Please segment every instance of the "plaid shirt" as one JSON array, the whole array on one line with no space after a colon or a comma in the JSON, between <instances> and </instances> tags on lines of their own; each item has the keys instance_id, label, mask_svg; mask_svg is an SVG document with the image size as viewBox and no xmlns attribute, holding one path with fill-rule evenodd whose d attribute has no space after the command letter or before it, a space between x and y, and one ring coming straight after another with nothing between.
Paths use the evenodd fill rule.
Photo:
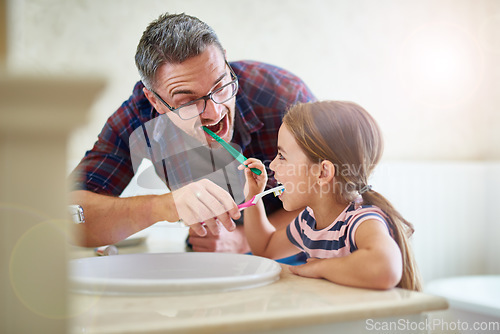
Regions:
<instances>
[{"instance_id":1,"label":"plaid shirt","mask_svg":"<svg viewBox=\"0 0 500 334\"><path fill-rule=\"evenodd\" d=\"M271 65L250 61L240 61L230 63L239 81L239 88L236 98L235 130L232 142L240 147L246 157L254 157L263 161L267 167L276 154L278 130L287 109L295 103L312 101L316 99L301 79L282 69ZM89 151L71 174L73 189L86 190L102 194L118 196L128 184L134 174L134 166L129 140L133 132L140 127L146 130L148 122L159 116L144 95L142 82L138 82L135 86L131 97L108 119L93 148ZM269 204L265 207L273 211L282 204L271 196L267 196ZM156 163L158 175L168 183L164 176L167 165L163 164L163 176ZM275 186L275 179L269 178L268 187ZM146 144L150 146L150 138L146 137ZM149 155L154 154L149 147ZM148 147L142 147L145 152ZM182 166L181 160L177 166ZM179 167L179 172L185 169Z\"/></svg>"}]
</instances>

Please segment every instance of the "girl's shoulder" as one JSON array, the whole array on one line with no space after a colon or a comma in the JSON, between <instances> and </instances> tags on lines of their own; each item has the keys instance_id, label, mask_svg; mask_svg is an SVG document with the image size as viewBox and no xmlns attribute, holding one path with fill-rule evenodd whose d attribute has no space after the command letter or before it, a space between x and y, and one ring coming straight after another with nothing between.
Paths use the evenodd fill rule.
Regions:
<instances>
[{"instance_id":1,"label":"girl's shoulder","mask_svg":"<svg viewBox=\"0 0 500 334\"><path fill-rule=\"evenodd\" d=\"M346 220L348 219L351 223L356 220L365 217L371 217L382 220L384 222L386 222L388 218L387 214L383 210L377 206L373 205L364 205L356 202L352 202L348 209L346 211Z\"/></svg>"},{"instance_id":2,"label":"girl's shoulder","mask_svg":"<svg viewBox=\"0 0 500 334\"><path fill-rule=\"evenodd\" d=\"M347 236L349 241L352 246L353 251L357 249L354 236L356 232L358 227L364 222L370 220L377 220L381 222L386 226L388 230L391 235L393 234L389 223L389 219L386 213L382 209L377 206L373 205L363 205L354 203L347 212L348 216L348 224Z\"/></svg>"}]
</instances>

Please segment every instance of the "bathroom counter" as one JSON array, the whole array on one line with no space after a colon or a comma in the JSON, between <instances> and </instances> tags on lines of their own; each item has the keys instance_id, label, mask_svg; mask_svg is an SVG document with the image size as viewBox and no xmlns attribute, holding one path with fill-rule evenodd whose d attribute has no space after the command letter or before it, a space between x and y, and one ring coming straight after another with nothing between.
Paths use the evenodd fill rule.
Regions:
<instances>
[{"instance_id":1,"label":"bathroom counter","mask_svg":"<svg viewBox=\"0 0 500 334\"><path fill-rule=\"evenodd\" d=\"M74 293L70 295L73 315L70 333L260 333L322 333L340 330L345 333L376 332L377 326L383 326L382 321L405 322L419 323L425 321L425 312L446 309L448 305L445 298L398 289L378 291L345 287L324 280L299 277L290 272L287 265L283 265L279 281L262 287L245 290L217 293L156 296L95 296ZM125 253L132 253L135 247L125 249Z\"/></svg>"}]
</instances>

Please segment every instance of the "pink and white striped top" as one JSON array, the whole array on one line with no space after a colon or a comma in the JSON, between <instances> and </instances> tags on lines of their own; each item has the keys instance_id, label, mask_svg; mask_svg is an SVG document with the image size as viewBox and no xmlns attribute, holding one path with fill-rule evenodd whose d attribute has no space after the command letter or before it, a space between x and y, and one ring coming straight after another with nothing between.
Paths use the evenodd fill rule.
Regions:
<instances>
[{"instance_id":1,"label":"pink and white striped top","mask_svg":"<svg viewBox=\"0 0 500 334\"><path fill-rule=\"evenodd\" d=\"M328 227L319 230L315 228L316 224L314 214L311 208L307 207L287 228L287 235L289 240L297 247L306 253L307 257L320 258L330 258L346 256L353 252L357 249L354 236L357 229L364 221L371 219L376 219L386 224L387 228L391 232L386 215L380 208L370 205L361 205L353 202L344 209L344 211Z\"/></svg>"}]
</instances>

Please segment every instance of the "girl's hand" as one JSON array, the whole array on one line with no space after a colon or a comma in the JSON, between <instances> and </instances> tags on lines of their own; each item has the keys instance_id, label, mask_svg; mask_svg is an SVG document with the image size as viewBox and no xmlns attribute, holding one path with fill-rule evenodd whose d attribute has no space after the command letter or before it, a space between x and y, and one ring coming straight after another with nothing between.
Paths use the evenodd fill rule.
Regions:
<instances>
[{"instance_id":1,"label":"girl's hand","mask_svg":"<svg viewBox=\"0 0 500 334\"><path fill-rule=\"evenodd\" d=\"M322 278L318 273L316 266L322 260L315 258L308 258L306 264L295 266L290 266L289 268L292 273L299 276L310 278Z\"/></svg>"},{"instance_id":2,"label":"girl's hand","mask_svg":"<svg viewBox=\"0 0 500 334\"><path fill-rule=\"evenodd\" d=\"M238 169L245 170L245 179L246 177L245 191L244 189L246 200L265 190L267 182L267 175L264 164L260 160L253 158L248 158L244 163L244 164L239 166ZM261 175L257 175L251 171L251 168L255 168L261 171Z\"/></svg>"}]
</instances>

